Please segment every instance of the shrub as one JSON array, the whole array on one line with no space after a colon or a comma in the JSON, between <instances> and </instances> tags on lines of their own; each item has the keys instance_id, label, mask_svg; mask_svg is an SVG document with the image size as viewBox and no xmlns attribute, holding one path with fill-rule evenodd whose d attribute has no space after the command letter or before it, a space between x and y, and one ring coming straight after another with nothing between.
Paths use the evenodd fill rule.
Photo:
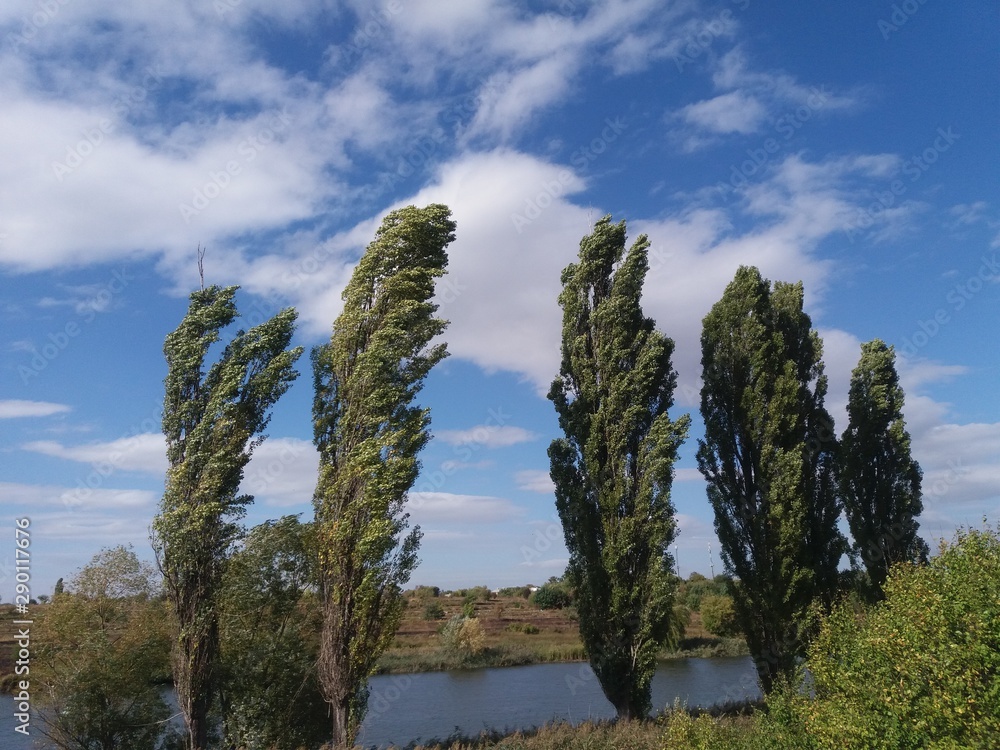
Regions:
<instances>
[{"instance_id":1,"label":"shrub","mask_svg":"<svg viewBox=\"0 0 1000 750\"><path fill-rule=\"evenodd\" d=\"M701 601L701 614L703 626L711 633L718 636L729 636L737 634L739 630L736 620L732 598L727 595L712 595L705 595Z\"/></svg>"},{"instance_id":2,"label":"shrub","mask_svg":"<svg viewBox=\"0 0 1000 750\"><path fill-rule=\"evenodd\" d=\"M538 589L532 596L531 600L541 609L561 609L570 605L571 601L569 594L563 586L559 584L553 584L547 583Z\"/></svg>"},{"instance_id":3,"label":"shrub","mask_svg":"<svg viewBox=\"0 0 1000 750\"><path fill-rule=\"evenodd\" d=\"M710 595L727 595L727 579L723 576L717 576L713 579L709 579L699 573L693 573L686 581L682 581L678 590L678 603L682 604L692 611L700 611L703 598Z\"/></svg>"},{"instance_id":4,"label":"shrub","mask_svg":"<svg viewBox=\"0 0 1000 750\"><path fill-rule=\"evenodd\" d=\"M504 597L519 597L527 600L531 594L531 589L527 586L520 586L518 587L499 588L498 595Z\"/></svg>"},{"instance_id":5,"label":"shrub","mask_svg":"<svg viewBox=\"0 0 1000 750\"><path fill-rule=\"evenodd\" d=\"M509 632L519 632L530 635L539 633L540 631L538 627L532 624L528 623L515 622L508 625L505 629Z\"/></svg>"},{"instance_id":6,"label":"shrub","mask_svg":"<svg viewBox=\"0 0 1000 750\"><path fill-rule=\"evenodd\" d=\"M474 656L479 654L485 646L485 635L482 627L478 620L456 615L449 620L442 630L442 639L447 650L463 656L469 655Z\"/></svg>"},{"instance_id":7,"label":"shrub","mask_svg":"<svg viewBox=\"0 0 1000 750\"><path fill-rule=\"evenodd\" d=\"M809 652L808 663L816 698L812 701L798 694L786 699L789 722L801 723L817 748L965 748L993 746L1000 733L1000 538L995 531L960 531L955 542L926 566L894 565L884 588L886 600L868 610L847 604L839 606L822 627Z\"/></svg>"},{"instance_id":8,"label":"shrub","mask_svg":"<svg viewBox=\"0 0 1000 750\"><path fill-rule=\"evenodd\" d=\"M424 608L423 617L426 620L439 620L444 619L446 615L444 609L441 604L435 601L427 603Z\"/></svg>"}]
</instances>

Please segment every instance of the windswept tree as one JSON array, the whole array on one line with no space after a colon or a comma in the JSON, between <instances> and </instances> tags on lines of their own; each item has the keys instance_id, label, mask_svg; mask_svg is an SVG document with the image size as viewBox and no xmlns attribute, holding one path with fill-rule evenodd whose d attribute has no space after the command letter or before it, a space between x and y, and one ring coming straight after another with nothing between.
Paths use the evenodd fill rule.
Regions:
<instances>
[{"instance_id":1,"label":"windswept tree","mask_svg":"<svg viewBox=\"0 0 1000 750\"><path fill-rule=\"evenodd\" d=\"M434 316L438 306L432 302L435 279L443 275L447 264L446 246L454 239L455 225L446 206L434 204L421 209L411 206L389 213L360 260L343 294L344 310L334 323L331 341L313 352L315 388L314 439L320 454L319 476L314 498L319 580L323 614L319 675L322 691L332 710L334 746L351 746L367 708L367 683L378 658L392 640L405 604L401 592L418 560L419 526L409 531L405 503L420 467L417 455L429 439L429 410L412 404L428 373L446 354L446 345L429 343L444 331L447 322Z\"/></svg>"},{"instance_id":2,"label":"windswept tree","mask_svg":"<svg viewBox=\"0 0 1000 750\"><path fill-rule=\"evenodd\" d=\"M737 622L746 637L764 690L769 693L779 675L790 675L804 646L802 630L813 601L830 606L838 581L838 565L847 545L837 527L840 508L835 486L836 445L832 420L823 405L827 386L822 363L822 343L803 310L803 285L778 282L773 286L753 267L742 267L705 318L702 337L703 384L700 410L705 423L705 438L699 441L698 464L705 478L727 572L735 578L731 587Z\"/></svg>"},{"instance_id":3,"label":"windswept tree","mask_svg":"<svg viewBox=\"0 0 1000 750\"><path fill-rule=\"evenodd\" d=\"M877 339L863 344L860 360L852 375L848 404L849 424L841 439L840 472L840 488L854 544L852 549L860 557L867 572L873 599L883 599L882 589L890 566L899 561L927 563L928 546L917 534L919 524L915 518L922 512L921 491L922 471L910 452L910 437L906 430L902 412L904 396L895 367L895 351Z\"/></svg>"},{"instance_id":4,"label":"windswept tree","mask_svg":"<svg viewBox=\"0 0 1000 750\"><path fill-rule=\"evenodd\" d=\"M289 348L296 318L294 309L285 309L263 323L246 331L240 330L224 348L218 360L205 373L205 361L209 348L220 339L220 332L239 317L233 297L237 288L212 286L192 293L188 312L177 329L167 336L164 349L168 367L162 420L169 464L160 511L153 523L153 544L180 630L172 657L179 704L188 729L187 745L190 750L205 748L208 740L207 717L214 693L219 646L218 633L217 598L228 556L241 531L239 521L252 497L238 494L243 472L269 421L271 408L298 375L292 366L303 350Z\"/></svg>"},{"instance_id":5,"label":"windswept tree","mask_svg":"<svg viewBox=\"0 0 1000 750\"><path fill-rule=\"evenodd\" d=\"M565 437L554 440L548 450L557 506L570 556L567 574L575 593L582 639L592 667L620 719L644 718L651 706L650 686L658 652L670 635L676 582L668 549L677 532L670 494L674 460L687 433L689 418L669 419L677 377L670 363L674 342L655 329L654 320L644 316L639 302L647 269L647 238L641 235L626 253L626 225L603 217L580 243L579 260L563 270L560 303L563 310L562 364L549 392Z\"/></svg>"}]
</instances>

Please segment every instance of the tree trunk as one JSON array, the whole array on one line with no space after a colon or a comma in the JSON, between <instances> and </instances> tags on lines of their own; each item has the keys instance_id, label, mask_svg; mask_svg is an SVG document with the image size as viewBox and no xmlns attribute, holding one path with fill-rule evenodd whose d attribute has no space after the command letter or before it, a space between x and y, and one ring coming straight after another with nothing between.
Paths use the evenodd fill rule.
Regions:
<instances>
[{"instance_id":1,"label":"tree trunk","mask_svg":"<svg viewBox=\"0 0 1000 750\"><path fill-rule=\"evenodd\" d=\"M333 747L338 750L342 750L353 746L355 737L349 726L349 711L348 707L345 703L333 702L332 709Z\"/></svg>"}]
</instances>

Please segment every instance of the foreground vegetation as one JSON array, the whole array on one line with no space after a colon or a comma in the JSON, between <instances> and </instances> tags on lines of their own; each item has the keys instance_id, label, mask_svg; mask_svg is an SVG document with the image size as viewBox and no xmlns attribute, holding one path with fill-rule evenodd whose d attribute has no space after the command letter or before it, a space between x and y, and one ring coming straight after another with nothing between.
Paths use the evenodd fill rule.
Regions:
<instances>
[{"instance_id":1,"label":"foreground vegetation","mask_svg":"<svg viewBox=\"0 0 1000 750\"><path fill-rule=\"evenodd\" d=\"M796 681L779 687L760 705L692 713L675 706L655 720L570 726L559 724L503 737L450 738L426 748L555 750L559 748L697 748L701 750L869 748L991 748L1000 734L1000 528L963 532L926 565L894 565L885 583L885 600L872 606L856 595L846 596L820 624ZM99 556L50 604L37 607L38 671L32 670L34 695L41 705L74 709L54 718L70 724L48 726L50 736L89 738L92 744L65 742L59 747L152 747L152 734L141 731L164 717L154 684L166 676L168 642L173 636L163 601L151 596L150 572L120 550ZM327 733L324 704L315 683L304 686L293 725L267 696L274 679L270 640L259 640L243 655L222 654L233 669L226 693L245 721L242 748L320 748ZM489 623L489 613L503 607L520 618L546 623L554 642L555 629L572 622L570 609L543 610L530 600L506 598L471 603L475 618L458 618L463 622ZM439 599L446 613L468 607L468 595L433 597L410 591L403 628ZM680 600L699 604L703 616L717 583L701 577L682 583ZM475 635L453 627L432 636L456 647L476 648ZM311 651L289 627L287 621L279 656ZM310 670L306 659L279 674L287 685ZM545 637L525 627L502 631L513 640ZM109 570L128 583L126 589L94 573ZM244 593L245 614L255 610L249 591ZM268 576L262 585L273 586L280 576ZM264 721L274 734L261 734ZM243 672L252 660L255 672Z\"/></svg>"},{"instance_id":2,"label":"foreground vegetation","mask_svg":"<svg viewBox=\"0 0 1000 750\"><path fill-rule=\"evenodd\" d=\"M654 721L552 726L502 737L455 738L422 748L533 750L677 749L720 750L890 750L994 748L1000 733L1000 528L964 532L925 567L904 563L893 567L884 585L885 601L869 608L853 597L842 601L823 623L796 681L774 690L765 703L748 714L689 712L675 706ZM812 679L804 679L806 665Z\"/></svg>"}]
</instances>

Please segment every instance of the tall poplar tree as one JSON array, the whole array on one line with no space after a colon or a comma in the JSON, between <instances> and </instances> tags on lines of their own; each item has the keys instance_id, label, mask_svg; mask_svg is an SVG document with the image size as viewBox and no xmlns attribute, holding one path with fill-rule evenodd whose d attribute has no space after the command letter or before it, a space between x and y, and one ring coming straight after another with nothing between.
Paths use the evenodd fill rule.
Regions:
<instances>
[{"instance_id":1,"label":"tall poplar tree","mask_svg":"<svg viewBox=\"0 0 1000 750\"><path fill-rule=\"evenodd\" d=\"M368 681L378 658L393 638L405 604L400 593L416 564L420 533L418 526L409 532L405 501L421 466L416 457L428 440L429 410L412 404L429 372L446 354L446 344L429 345L446 328L446 321L433 316L438 306L432 302L435 279L443 275L447 264L446 246L454 239L455 225L446 206L434 204L422 209L411 206L389 213L361 259L343 295L344 309L334 324L330 342L314 351L314 439L320 454L319 476L314 498L320 589L324 617L318 675L324 696L331 707L335 747L351 746L366 710Z\"/></svg>"},{"instance_id":2,"label":"tall poplar tree","mask_svg":"<svg viewBox=\"0 0 1000 750\"><path fill-rule=\"evenodd\" d=\"M822 343L803 310L803 285L778 282L773 286L753 267L742 267L705 318L702 337L703 384L700 410L705 423L705 438L699 441L698 464L705 478L727 573L734 577L732 591L737 619L754 657L763 689L769 693L780 674L790 675L803 646L802 629L812 602L831 603L838 580L838 563L847 545L837 528L840 506L835 487L835 439L832 420L823 405L827 386L821 359Z\"/></svg>"},{"instance_id":3,"label":"tall poplar tree","mask_svg":"<svg viewBox=\"0 0 1000 750\"><path fill-rule=\"evenodd\" d=\"M580 243L579 260L563 270L560 303L563 310L562 364L549 392L565 437L554 440L548 449L557 505L569 554L568 578L575 589L581 636L591 664L606 695L622 719L645 717L651 707L650 688L657 653L668 638L676 582L668 549L677 532L670 492L676 454L687 433L690 418L669 419L677 377L670 363L674 342L655 329L654 321L644 316L639 302L647 269L647 237L641 235L626 253L626 226L605 216Z\"/></svg>"},{"instance_id":4,"label":"tall poplar tree","mask_svg":"<svg viewBox=\"0 0 1000 750\"><path fill-rule=\"evenodd\" d=\"M869 593L875 599L883 599L882 589L889 567L899 561L926 563L929 549L917 533L919 525L916 518L922 512L921 489L922 471L910 452L910 440L902 414L904 396L895 367L895 351L878 339L863 344L860 360L852 375L848 404L849 424L841 439L840 487L850 528L854 541L853 550L861 559L867 572L871 588Z\"/></svg>"},{"instance_id":5,"label":"tall poplar tree","mask_svg":"<svg viewBox=\"0 0 1000 750\"><path fill-rule=\"evenodd\" d=\"M216 602L227 558L240 532L239 520L253 497L238 494L243 472L269 421L271 408L298 375L293 366L303 349L288 349L297 316L293 309L283 310L267 321L246 331L240 330L224 348L218 360L205 373L205 361L209 348L220 340L220 332L239 317L233 297L237 288L212 286L192 293L188 312L177 329L166 337L164 351L168 365L162 421L169 464L160 511L153 523L154 545L169 599L179 622L180 632L172 653L174 680L188 732L187 745L190 750L200 750L208 745L207 717L214 695L219 647Z\"/></svg>"}]
</instances>

